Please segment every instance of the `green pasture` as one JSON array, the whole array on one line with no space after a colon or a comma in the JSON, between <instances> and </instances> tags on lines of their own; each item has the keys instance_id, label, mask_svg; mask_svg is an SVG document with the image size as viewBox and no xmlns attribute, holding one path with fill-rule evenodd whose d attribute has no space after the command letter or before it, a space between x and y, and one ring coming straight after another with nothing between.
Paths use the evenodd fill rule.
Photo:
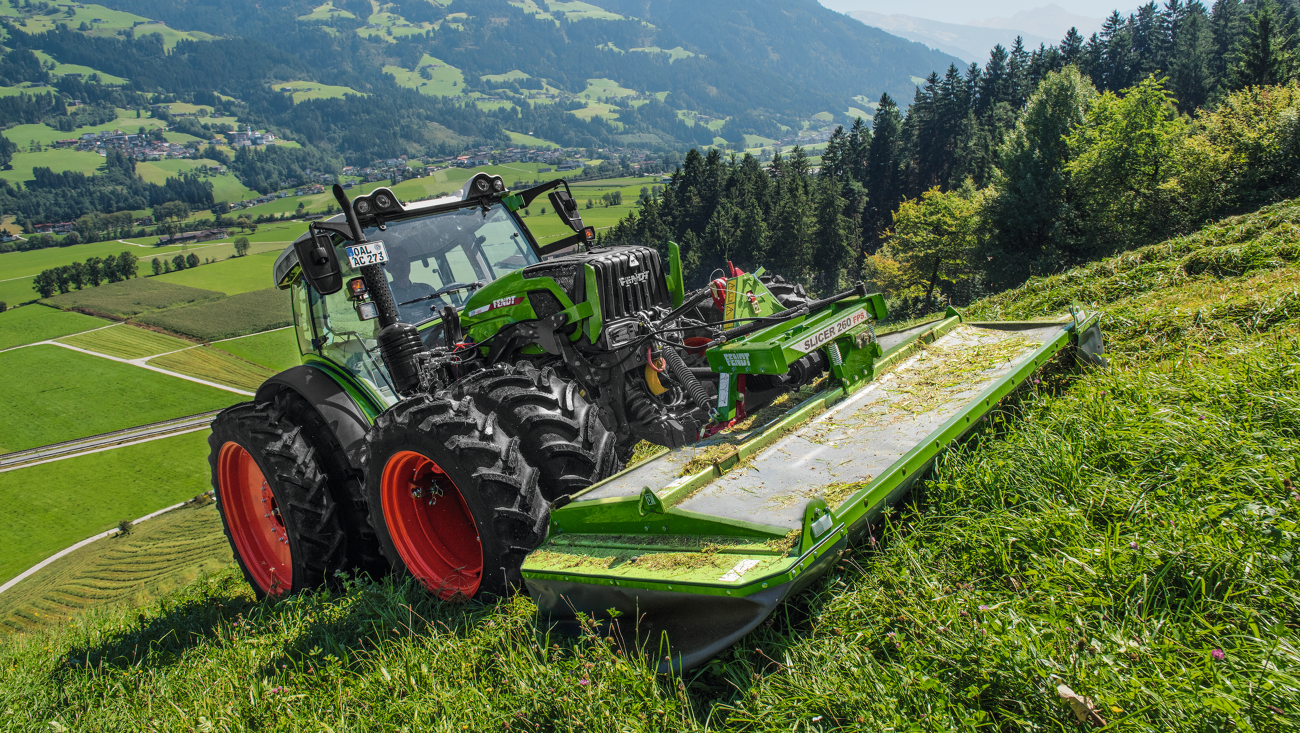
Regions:
<instances>
[{"instance_id":1,"label":"green pasture","mask_svg":"<svg viewBox=\"0 0 1300 733\"><path fill-rule=\"evenodd\" d=\"M212 341L279 328L292 323L288 292L272 288L248 292L194 305L147 313L137 317L135 321L204 341Z\"/></svg>"},{"instance_id":2,"label":"green pasture","mask_svg":"<svg viewBox=\"0 0 1300 733\"><path fill-rule=\"evenodd\" d=\"M577 0L566 2L562 0L546 0L546 5L551 13L560 12L565 13L566 20L582 20L586 19L599 20L609 20L613 21L624 20L624 16L610 12L591 4Z\"/></svg>"},{"instance_id":3,"label":"green pasture","mask_svg":"<svg viewBox=\"0 0 1300 733\"><path fill-rule=\"evenodd\" d=\"M275 371L234 356L220 349L208 346L201 346L159 356L149 361L149 365L192 376L251 392L255 392L268 378L274 375Z\"/></svg>"},{"instance_id":4,"label":"green pasture","mask_svg":"<svg viewBox=\"0 0 1300 733\"><path fill-rule=\"evenodd\" d=\"M296 17L298 21L304 21L331 20L337 18L352 19L356 17L353 13L347 11L341 8L336 8L332 2L327 2L319 6L315 7L311 13Z\"/></svg>"},{"instance_id":5,"label":"green pasture","mask_svg":"<svg viewBox=\"0 0 1300 733\"><path fill-rule=\"evenodd\" d=\"M301 364L301 354L295 330L291 326L271 331L215 342L213 346L242 359L265 367L276 373Z\"/></svg>"},{"instance_id":6,"label":"green pasture","mask_svg":"<svg viewBox=\"0 0 1300 733\"><path fill-rule=\"evenodd\" d=\"M0 350L57 338L110 325L111 322L78 313L64 311L37 304L17 308L12 308L0 314Z\"/></svg>"},{"instance_id":7,"label":"green pasture","mask_svg":"<svg viewBox=\"0 0 1300 733\"><path fill-rule=\"evenodd\" d=\"M0 427L0 452L11 452L221 408L237 401L239 395L130 365L52 345L36 345L0 353L0 368L10 375L28 375L32 378L5 379L0 386L0 399L8 408L8 417Z\"/></svg>"},{"instance_id":8,"label":"green pasture","mask_svg":"<svg viewBox=\"0 0 1300 733\"><path fill-rule=\"evenodd\" d=\"M668 54L670 58L670 63L679 60L696 56L697 55L679 46L669 49L665 49L655 46L629 48L628 50L632 52L641 52L654 54L663 53Z\"/></svg>"},{"instance_id":9,"label":"green pasture","mask_svg":"<svg viewBox=\"0 0 1300 733\"><path fill-rule=\"evenodd\" d=\"M78 74L85 78L97 73L103 83L111 85L123 85L127 83L127 79L109 74L87 66L61 63L43 51L35 50L33 52L45 66L54 65L49 69L51 76L60 77L71 74Z\"/></svg>"},{"instance_id":10,"label":"green pasture","mask_svg":"<svg viewBox=\"0 0 1300 733\"><path fill-rule=\"evenodd\" d=\"M135 316L144 313L224 298L223 293L158 281L154 278L139 277L115 283L109 283L57 295L43 301L53 306L68 309L77 309L123 317Z\"/></svg>"},{"instance_id":11,"label":"green pasture","mask_svg":"<svg viewBox=\"0 0 1300 733\"><path fill-rule=\"evenodd\" d=\"M18 85L12 86L0 86L0 97L5 97L14 96L22 94L36 95L50 92L49 87L39 87L35 88L31 87L30 83L25 82Z\"/></svg>"},{"instance_id":12,"label":"green pasture","mask_svg":"<svg viewBox=\"0 0 1300 733\"><path fill-rule=\"evenodd\" d=\"M507 131L512 145L521 146L527 146L535 148L558 148L562 147L556 143L537 137L523 133Z\"/></svg>"},{"instance_id":13,"label":"green pasture","mask_svg":"<svg viewBox=\"0 0 1300 733\"><path fill-rule=\"evenodd\" d=\"M98 353L125 359L136 359L188 348L195 344L177 338L127 324L121 324L108 328L99 329L58 339L59 342Z\"/></svg>"},{"instance_id":14,"label":"green pasture","mask_svg":"<svg viewBox=\"0 0 1300 733\"><path fill-rule=\"evenodd\" d=\"M109 537L62 557L0 596L0 636L5 632L22 632L64 623L88 609L99 611L107 607L131 607L147 604L210 572L232 565L233 558L213 502L207 500L202 506L188 505L134 526L129 534ZM187 483L195 479L181 471Z\"/></svg>"},{"instance_id":15,"label":"green pasture","mask_svg":"<svg viewBox=\"0 0 1300 733\"><path fill-rule=\"evenodd\" d=\"M106 37L116 37L118 31L134 28L136 38L151 33L162 34L165 47L171 49L181 40L213 40L214 36L198 31L178 31L144 17L94 4L79 4L60 4L58 13L54 15L27 16L25 32L40 33L53 29L55 24L63 23L75 29L84 21L93 27L86 35ZM75 14L69 18L64 11L71 6ZM97 19L103 23L93 23Z\"/></svg>"},{"instance_id":16,"label":"green pasture","mask_svg":"<svg viewBox=\"0 0 1300 733\"><path fill-rule=\"evenodd\" d=\"M384 66L383 70L394 77L399 85L417 90L422 94L430 96L460 96L464 89L464 77L461 71L432 56L425 54L414 70L408 70L398 66ZM431 78L427 81L419 75L419 68L428 68Z\"/></svg>"},{"instance_id":17,"label":"green pasture","mask_svg":"<svg viewBox=\"0 0 1300 733\"><path fill-rule=\"evenodd\" d=\"M24 183L33 179L33 169L37 167L48 167L55 172L73 171L93 175L103 167L105 159L96 153L71 149L50 149L40 152L18 152L13 154L10 170L0 171L0 177L12 184Z\"/></svg>"},{"instance_id":18,"label":"green pasture","mask_svg":"<svg viewBox=\"0 0 1300 733\"><path fill-rule=\"evenodd\" d=\"M593 99L598 101L613 98L617 99L628 96L634 96L638 94L635 90L623 87L613 80L602 78L592 78L587 80L587 87L579 94L585 99Z\"/></svg>"},{"instance_id":19,"label":"green pasture","mask_svg":"<svg viewBox=\"0 0 1300 733\"><path fill-rule=\"evenodd\" d=\"M116 526L123 519L134 519L208 491L207 430L187 434L0 473L0 520L8 527L0 536L0 579L9 579L46 557L70 545Z\"/></svg>"},{"instance_id":20,"label":"green pasture","mask_svg":"<svg viewBox=\"0 0 1300 733\"><path fill-rule=\"evenodd\" d=\"M273 284L273 265L279 249L270 252L220 260L194 268L169 273L149 278L158 281L217 291L230 295L264 289Z\"/></svg>"},{"instance_id":21,"label":"green pasture","mask_svg":"<svg viewBox=\"0 0 1300 733\"><path fill-rule=\"evenodd\" d=\"M369 95L344 86L327 85L317 82L296 80L292 81L279 82L268 85L272 90L278 92L285 88L293 89L291 95L295 104L314 99L330 99L341 98L349 94L364 97Z\"/></svg>"}]
</instances>

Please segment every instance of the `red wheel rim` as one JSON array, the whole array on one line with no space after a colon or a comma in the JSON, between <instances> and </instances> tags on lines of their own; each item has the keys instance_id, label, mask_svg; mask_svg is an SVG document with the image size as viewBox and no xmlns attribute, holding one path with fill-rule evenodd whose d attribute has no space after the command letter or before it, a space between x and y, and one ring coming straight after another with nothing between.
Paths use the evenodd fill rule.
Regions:
<instances>
[{"instance_id":1,"label":"red wheel rim","mask_svg":"<svg viewBox=\"0 0 1300 733\"><path fill-rule=\"evenodd\" d=\"M293 587L291 553L284 524L275 498L260 468L246 449L234 442L227 442L221 448L218 459L218 482L227 525L239 555L248 571L261 590L270 595L280 595Z\"/></svg>"},{"instance_id":2,"label":"red wheel rim","mask_svg":"<svg viewBox=\"0 0 1300 733\"><path fill-rule=\"evenodd\" d=\"M409 571L431 591L446 600L458 596L471 597L478 591L483 571L483 550L477 527L460 491L438 464L420 453L405 451L393 455L385 465L381 478L382 505L385 522L397 551Z\"/></svg>"}]
</instances>

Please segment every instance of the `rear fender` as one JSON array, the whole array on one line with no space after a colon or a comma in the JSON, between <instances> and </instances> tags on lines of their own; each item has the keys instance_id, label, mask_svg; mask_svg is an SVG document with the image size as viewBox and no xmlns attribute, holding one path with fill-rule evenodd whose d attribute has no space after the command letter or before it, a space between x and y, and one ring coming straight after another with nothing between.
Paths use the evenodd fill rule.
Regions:
<instances>
[{"instance_id":1,"label":"rear fender","mask_svg":"<svg viewBox=\"0 0 1300 733\"><path fill-rule=\"evenodd\" d=\"M257 391L254 398L254 402L268 402L282 390L288 389L296 392L314 407L328 426L343 449L351 466L359 471L363 470L363 457L365 450L365 436L371 424L360 407L341 385L325 371L308 365L301 365L282 372L268 379Z\"/></svg>"}]
</instances>

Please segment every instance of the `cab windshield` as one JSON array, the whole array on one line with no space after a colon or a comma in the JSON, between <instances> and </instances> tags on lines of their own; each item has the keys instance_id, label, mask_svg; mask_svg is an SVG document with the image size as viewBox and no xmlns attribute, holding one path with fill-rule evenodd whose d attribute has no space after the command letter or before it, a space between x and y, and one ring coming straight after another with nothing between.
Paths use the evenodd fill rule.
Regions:
<instances>
[{"instance_id":1,"label":"cab windshield","mask_svg":"<svg viewBox=\"0 0 1300 733\"><path fill-rule=\"evenodd\" d=\"M383 241L388 257L384 270L402 321L418 325L436 317L442 307L452 305L459 309L473 292L474 288L459 289L429 298L452 285L486 284L510 272L538 262L538 258L506 208L498 203L485 210L477 207L456 210L438 215L392 222L382 231L375 227L365 229L367 239Z\"/></svg>"}]
</instances>

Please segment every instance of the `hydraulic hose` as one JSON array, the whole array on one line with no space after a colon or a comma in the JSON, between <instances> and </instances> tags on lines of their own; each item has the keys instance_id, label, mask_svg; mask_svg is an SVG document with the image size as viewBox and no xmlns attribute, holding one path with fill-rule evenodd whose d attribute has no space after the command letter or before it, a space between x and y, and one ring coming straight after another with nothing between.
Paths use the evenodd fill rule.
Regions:
<instances>
[{"instance_id":1,"label":"hydraulic hose","mask_svg":"<svg viewBox=\"0 0 1300 733\"><path fill-rule=\"evenodd\" d=\"M686 364L674 347L667 347L661 351L675 378L684 385L695 403L701 408L707 410L711 409L711 401L706 390L696 376Z\"/></svg>"}]
</instances>

